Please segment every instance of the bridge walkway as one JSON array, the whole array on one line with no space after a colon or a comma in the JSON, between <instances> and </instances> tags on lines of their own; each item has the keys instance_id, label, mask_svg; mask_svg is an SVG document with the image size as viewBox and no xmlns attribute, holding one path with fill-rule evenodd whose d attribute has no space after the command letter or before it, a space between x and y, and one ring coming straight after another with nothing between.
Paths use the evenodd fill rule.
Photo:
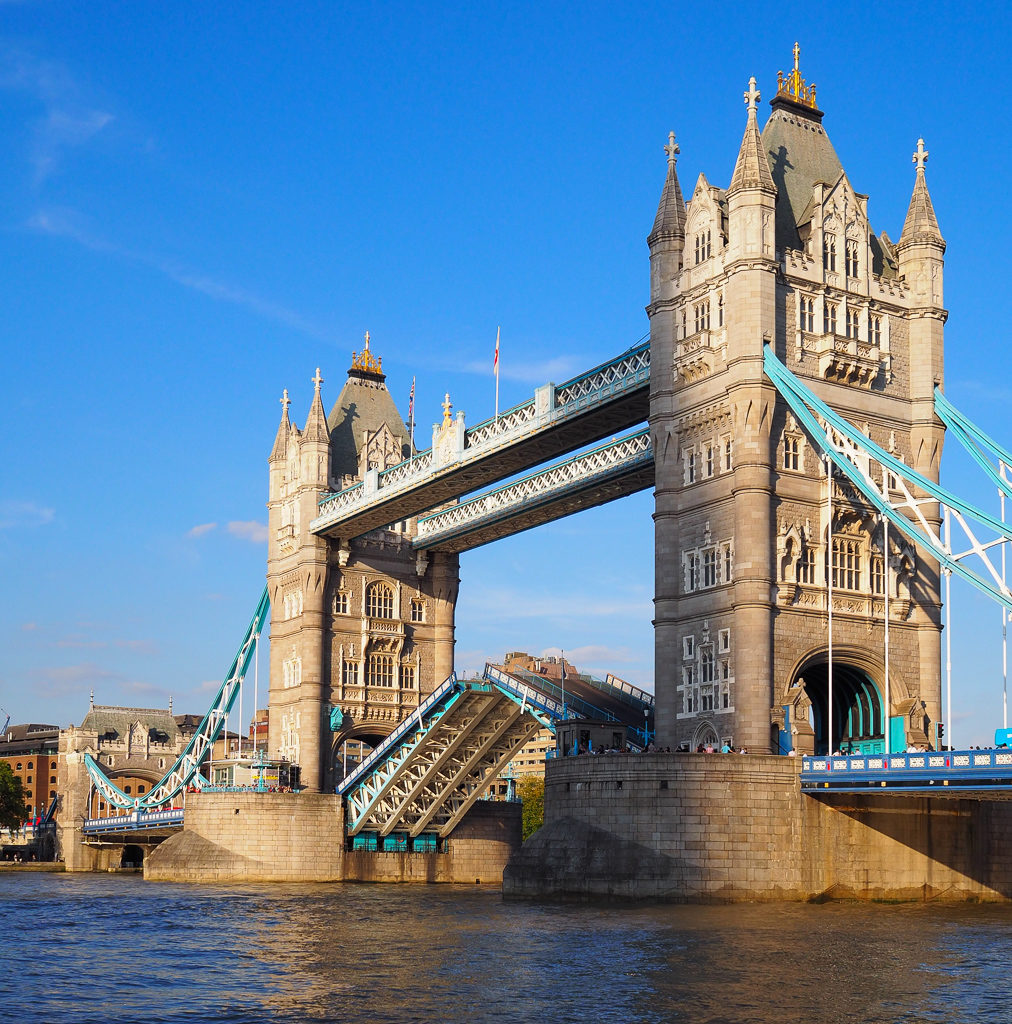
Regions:
<instances>
[{"instance_id":1,"label":"bridge walkway","mask_svg":"<svg viewBox=\"0 0 1012 1024\"><path fill-rule=\"evenodd\" d=\"M314 534L350 539L457 500L460 496L508 478L647 420L649 409L649 343L643 343L561 385L545 384L530 400L467 430L461 418L455 421L456 437L451 430L436 448L430 448L385 471L369 470L361 483L321 498L318 515L309 526Z\"/></svg>"}]
</instances>

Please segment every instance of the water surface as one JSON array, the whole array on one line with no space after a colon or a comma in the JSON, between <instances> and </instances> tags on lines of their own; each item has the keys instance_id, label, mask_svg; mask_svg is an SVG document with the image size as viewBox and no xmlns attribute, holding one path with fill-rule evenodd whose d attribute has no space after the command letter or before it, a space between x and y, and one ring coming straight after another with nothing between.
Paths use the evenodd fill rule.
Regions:
<instances>
[{"instance_id":1,"label":"water surface","mask_svg":"<svg viewBox=\"0 0 1012 1024\"><path fill-rule=\"evenodd\" d=\"M144 882L137 876L0 873L0 1021L80 1022L84 1024L345 1021L380 1022L765 1022L1003 1022L1012 1019L1012 906L750 904L730 906L602 906L505 903L491 887L335 884L298 886L195 886Z\"/></svg>"}]
</instances>

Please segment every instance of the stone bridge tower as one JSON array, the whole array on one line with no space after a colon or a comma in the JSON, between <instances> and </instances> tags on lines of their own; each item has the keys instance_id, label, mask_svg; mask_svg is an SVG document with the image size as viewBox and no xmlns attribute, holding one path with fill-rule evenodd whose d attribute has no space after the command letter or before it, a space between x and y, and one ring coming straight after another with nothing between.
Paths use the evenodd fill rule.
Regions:
<instances>
[{"instance_id":1,"label":"stone bridge tower","mask_svg":"<svg viewBox=\"0 0 1012 1024\"><path fill-rule=\"evenodd\" d=\"M823 127L823 114L800 74L796 44L793 71L780 74L768 121L759 131L759 92L753 78L746 93L747 125L727 189L700 176L686 205L677 179L674 135L669 139L667 175L651 236L651 424L656 464L655 659L659 742L666 745L726 738L754 750L847 746L868 751L882 749L886 727L897 744L933 742L940 709L939 570L893 530L884 549L883 526L868 503L841 479L833 482L831 524L826 466L762 371L764 345L830 404L877 443L937 481L944 433L933 412L933 390L943 374L943 242L925 182L923 144L918 142L914 190L898 244L870 229L867 197L854 190ZM827 737L829 656L828 599L830 574L833 588L833 737ZM889 591L891 708L883 710L885 595Z\"/></svg>"},{"instance_id":2,"label":"stone bridge tower","mask_svg":"<svg viewBox=\"0 0 1012 1024\"><path fill-rule=\"evenodd\" d=\"M386 386L381 361L372 354L368 335L363 353L354 353L347 379L328 417L322 404L322 378L317 370L311 409L301 430L288 419L288 391L284 392L281 421L269 459L268 546L267 580L272 610L270 656L270 752L299 764L302 784L312 791L329 791L342 776L344 743L354 739L372 747L395 728L453 670L454 614L459 579L457 555L434 553L429 559L417 557L410 544L416 525L411 519L351 540L318 537L309 530L321 496L360 481L368 469L385 470L410 456L409 434Z\"/></svg>"}]
</instances>

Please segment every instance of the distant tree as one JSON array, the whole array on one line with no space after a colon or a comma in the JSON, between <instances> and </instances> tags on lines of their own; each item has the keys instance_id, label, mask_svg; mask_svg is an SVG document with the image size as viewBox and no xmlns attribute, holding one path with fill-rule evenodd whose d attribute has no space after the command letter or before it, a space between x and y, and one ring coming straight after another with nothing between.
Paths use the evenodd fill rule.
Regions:
<instances>
[{"instance_id":1,"label":"distant tree","mask_svg":"<svg viewBox=\"0 0 1012 1024\"><path fill-rule=\"evenodd\" d=\"M522 775L517 782L517 793L522 802L522 838L525 842L532 834L542 827L544 820L544 797L545 785L543 776L533 775Z\"/></svg>"},{"instance_id":2,"label":"distant tree","mask_svg":"<svg viewBox=\"0 0 1012 1024\"><path fill-rule=\"evenodd\" d=\"M6 761L0 761L0 827L14 830L19 827L26 818L24 789L21 780L15 775Z\"/></svg>"}]
</instances>

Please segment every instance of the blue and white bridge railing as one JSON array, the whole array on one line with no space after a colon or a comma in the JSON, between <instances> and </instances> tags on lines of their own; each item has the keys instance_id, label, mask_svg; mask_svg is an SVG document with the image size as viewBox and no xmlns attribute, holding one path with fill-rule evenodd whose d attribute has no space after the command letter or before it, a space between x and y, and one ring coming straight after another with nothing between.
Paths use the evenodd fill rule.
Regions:
<instances>
[{"instance_id":1,"label":"blue and white bridge railing","mask_svg":"<svg viewBox=\"0 0 1012 1024\"><path fill-rule=\"evenodd\" d=\"M144 812L136 809L126 814L84 820L82 830L85 835L100 835L133 832L182 826L184 818L183 808L177 807L159 811Z\"/></svg>"},{"instance_id":2,"label":"blue and white bridge railing","mask_svg":"<svg viewBox=\"0 0 1012 1024\"><path fill-rule=\"evenodd\" d=\"M801 791L810 794L834 792L843 793L895 792L942 795L950 791L1005 791L1012 798L1012 748L985 750L907 752L902 754L843 756L837 755L801 756Z\"/></svg>"}]
</instances>

